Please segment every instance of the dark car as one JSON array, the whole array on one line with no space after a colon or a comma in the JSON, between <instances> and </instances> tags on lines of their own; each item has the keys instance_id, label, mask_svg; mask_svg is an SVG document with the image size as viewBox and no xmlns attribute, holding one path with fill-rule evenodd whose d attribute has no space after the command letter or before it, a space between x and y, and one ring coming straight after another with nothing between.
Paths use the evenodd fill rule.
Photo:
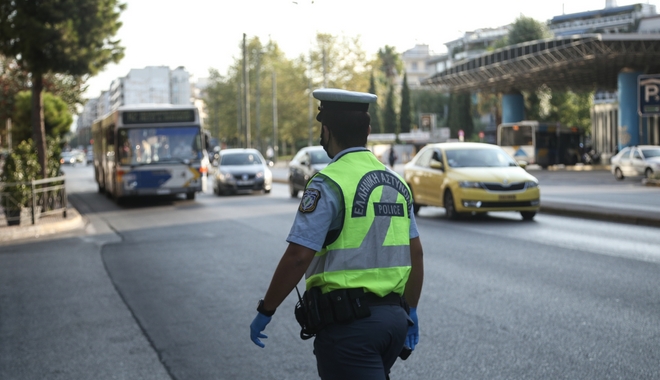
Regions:
<instances>
[{"instance_id":1,"label":"dark car","mask_svg":"<svg viewBox=\"0 0 660 380\"><path fill-rule=\"evenodd\" d=\"M288 180L291 197L297 197L299 192L304 189L307 183L312 176L327 166L331 160L322 146L308 146L299 150L289 164L289 169Z\"/></svg>"},{"instance_id":2,"label":"dark car","mask_svg":"<svg viewBox=\"0 0 660 380\"><path fill-rule=\"evenodd\" d=\"M218 162L215 169L213 190L218 195L231 194L241 192L262 191L266 193L270 193L272 186L272 172L268 167L266 161L257 149L247 149L237 148L235 149L224 149L219 152Z\"/></svg>"}]
</instances>

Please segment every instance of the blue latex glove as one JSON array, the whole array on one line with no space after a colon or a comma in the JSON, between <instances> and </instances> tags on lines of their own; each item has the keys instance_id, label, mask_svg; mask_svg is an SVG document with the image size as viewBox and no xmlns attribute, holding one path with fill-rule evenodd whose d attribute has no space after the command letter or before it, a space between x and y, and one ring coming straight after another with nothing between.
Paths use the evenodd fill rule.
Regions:
<instances>
[{"instance_id":1,"label":"blue latex glove","mask_svg":"<svg viewBox=\"0 0 660 380\"><path fill-rule=\"evenodd\" d=\"M409 347L412 350L414 350L416 345L419 343L419 326L417 312L415 307L411 307L409 315L410 319L414 322L414 326L409 326L405 345Z\"/></svg>"},{"instance_id":2,"label":"blue latex glove","mask_svg":"<svg viewBox=\"0 0 660 380\"><path fill-rule=\"evenodd\" d=\"M257 315L252 322L250 326L250 336L252 341L259 347L264 348L265 344L258 338L263 338L264 340L268 336L262 333L268 323L270 322L272 317L267 316L261 313L257 313Z\"/></svg>"}]
</instances>

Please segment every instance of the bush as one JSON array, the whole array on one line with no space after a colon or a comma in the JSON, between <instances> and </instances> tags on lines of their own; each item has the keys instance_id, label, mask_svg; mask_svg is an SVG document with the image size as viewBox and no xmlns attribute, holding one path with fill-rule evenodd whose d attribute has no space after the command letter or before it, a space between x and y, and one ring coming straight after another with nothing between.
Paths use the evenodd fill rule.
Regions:
<instances>
[{"instance_id":1,"label":"bush","mask_svg":"<svg viewBox=\"0 0 660 380\"><path fill-rule=\"evenodd\" d=\"M3 191L12 199L8 202L3 202L6 209L20 209L20 207L26 207L30 204L31 191L31 187L27 182L40 176L41 167L38 161L36 150L31 140L20 142L6 158L2 174L0 176L0 182L11 183L19 183L6 187Z\"/></svg>"}]
</instances>

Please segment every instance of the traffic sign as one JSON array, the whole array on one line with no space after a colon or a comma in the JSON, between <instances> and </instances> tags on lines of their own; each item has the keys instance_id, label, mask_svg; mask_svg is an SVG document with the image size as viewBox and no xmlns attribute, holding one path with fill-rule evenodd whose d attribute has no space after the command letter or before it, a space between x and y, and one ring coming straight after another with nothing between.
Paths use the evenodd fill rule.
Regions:
<instances>
[{"instance_id":1,"label":"traffic sign","mask_svg":"<svg viewBox=\"0 0 660 380\"><path fill-rule=\"evenodd\" d=\"M638 112L640 116L653 116L660 115L660 74L653 74L649 75L640 75L638 78Z\"/></svg>"}]
</instances>

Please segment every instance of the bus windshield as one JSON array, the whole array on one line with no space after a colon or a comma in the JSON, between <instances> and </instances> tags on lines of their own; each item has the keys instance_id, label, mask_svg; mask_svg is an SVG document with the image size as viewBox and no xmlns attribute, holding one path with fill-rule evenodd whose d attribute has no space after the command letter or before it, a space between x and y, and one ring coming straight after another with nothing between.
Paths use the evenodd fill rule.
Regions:
<instances>
[{"instance_id":1,"label":"bus windshield","mask_svg":"<svg viewBox=\"0 0 660 380\"><path fill-rule=\"evenodd\" d=\"M119 163L126 165L135 165L154 164L166 162L178 162L187 163L194 160L200 160L203 154L199 127L162 127L150 128L124 128L118 130Z\"/></svg>"},{"instance_id":2,"label":"bus windshield","mask_svg":"<svg viewBox=\"0 0 660 380\"><path fill-rule=\"evenodd\" d=\"M515 125L511 126L500 126L500 146L520 146L525 145L529 146L533 145L533 130L532 126L528 125Z\"/></svg>"}]
</instances>

